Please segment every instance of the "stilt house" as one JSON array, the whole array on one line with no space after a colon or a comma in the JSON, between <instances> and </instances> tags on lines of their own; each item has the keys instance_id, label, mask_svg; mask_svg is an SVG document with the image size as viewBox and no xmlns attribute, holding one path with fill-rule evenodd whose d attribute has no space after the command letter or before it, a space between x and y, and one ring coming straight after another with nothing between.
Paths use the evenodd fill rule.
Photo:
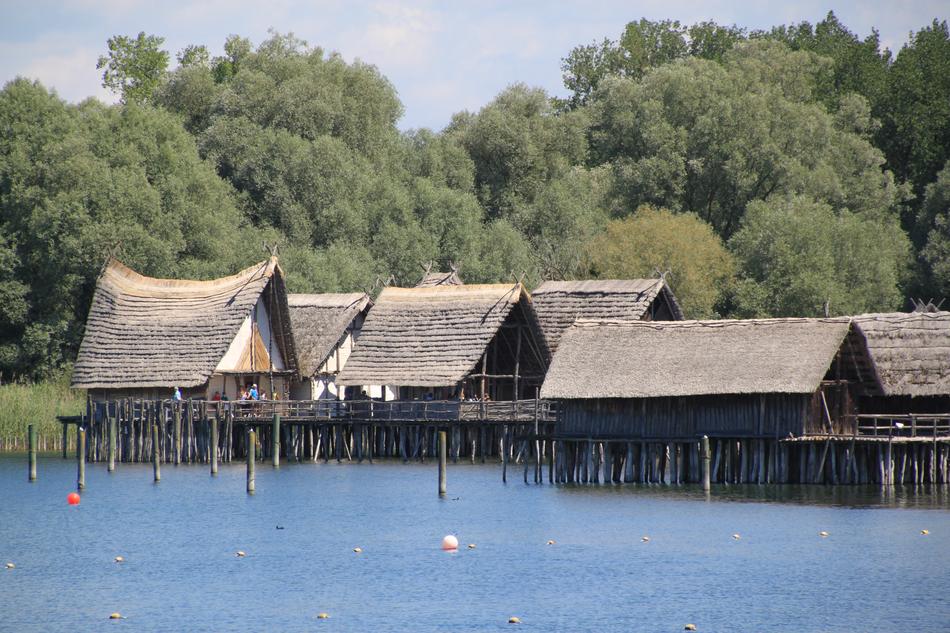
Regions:
<instances>
[{"instance_id":1,"label":"stilt house","mask_svg":"<svg viewBox=\"0 0 950 633\"><path fill-rule=\"evenodd\" d=\"M683 315L673 294L663 279L621 280L545 281L532 292L532 300L547 341L553 354L556 350L562 334L579 318L588 319L628 319L650 321L683 320Z\"/></svg>"},{"instance_id":2,"label":"stilt house","mask_svg":"<svg viewBox=\"0 0 950 633\"><path fill-rule=\"evenodd\" d=\"M432 399L439 400L482 397L498 400L533 398L544 377L550 357L529 296L520 284L487 284L483 285L441 285L411 288L386 287L377 298L364 323L359 341L336 381L342 385L391 385L397 387L399 400Z\"/></svg>"},{"instance_id":3,"label":"stilt house","mask_svg":"<svg viewBox=\"0 0 950 633\"><path fill-rule=\"evenodd\" d=\"M346 363L360 334L371 301L366 293L351 293L339 294L329 293L324 294L290 294L288 301L300 369L300 380L294 383L291 390L291 397L298 400L343 399L345 394L336 383L336 378Z\"/></svg>"},{"instance_id":4,"label":"stilt house","mask_svg":"<svg viewBox=\"0 0 950 633\"><path fill-rule=\"evenodd\" d=\"M854 326L866 343L870 363L858 364L857 371L872 374L879 387L879 392L867 394L860 400L861 413L876 414L937 413L950 414L950 312L938 312L890 313L861 315L853 318Z\"/></svg>"},{"instance_id":5,"label":"stilt house","mask_svg":"<svg viewBox=\"0 0 950 633\"><path fill-rule=\"evenodd\" d=\"M862 339L852 331L849 318L828 319L778 319L662 322L578 320L562 337L540 395L558 401L557 435L602 438L693 439L700 436L739 438L780 438L826 432L847 433L852 405L849 393L875 389L870 375L858 376L854 358L867 356Z\"/></svg>"},{"instance_id":6,"label":"stilt house","mask_svg":"<svg viewBox=\"0 0 950 633\"><path fill-rule=\"evenodd\" d=\"M242 389L256 383L262 392L288 397L291 378L296 374L297 363L283 274L275 257L228 277L207 281L159 279L141 275L113 259L106 264L98 280L72 379L72 387L86 389L94 399L141 398L168 399L177 386L185 398L212 398L215 393L235 400Z\"/></svg>"}]
</instances>

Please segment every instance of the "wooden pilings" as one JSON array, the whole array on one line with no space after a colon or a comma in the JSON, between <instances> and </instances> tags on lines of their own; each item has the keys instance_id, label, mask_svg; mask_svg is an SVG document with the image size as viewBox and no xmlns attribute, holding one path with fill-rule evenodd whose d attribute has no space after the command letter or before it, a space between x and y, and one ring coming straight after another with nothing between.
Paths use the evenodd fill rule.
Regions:
<instances>
[{"instance_id":1,"label":"wooden pilings","mask_svg":"<svg viewBox=\"0 0 950 633\"><path fill-rule=\"evenodd\" d=\"M152 431L152 457L154 482L159 483L161 478L160 468L161 460L159 424L156 422L151 425Z\"/></svg>"},{"instance_id":2,"label":"wooden pilings","mask_svg":"<svg viewBox=\"0 0 950 633\"><path fill-rule=\"evenodd\" d=\"M29 469L28 480L32 482L36 480L37 476L36 449L36 431L34 425L30 424L28 427L28 451L29 455L28 459L29 465Z\"/></svg>"},{"instance_id":3,"label":"wooden pilings","mask_svg":"<svg viewBox=\"0 0 950 633\"><path fill-rule=\"evenodd\" d=\"M210 467L211 475L216 475L218 472L218 451L219 441L218 434L220 421L216 411L216 416L209 420L210 426L210 445L211 465Z\"/></svg>"},{"instance_id":4,"label":"wooden pilings","mask_svg":"<svg viewBox=\"0 0 950 633\"><path fill-rule=\"evenodd\" d=\"M86 452L86 429L80 425L77 434L77 488L81 490L85 489L85 474Z\"/></svg>"},{"instance_id":5,"label":"wooden pilings","mask_svg":"<svg viewBox=\"0 0 950 633\"><path fill-rule=\"evenodd\" d=\"M280 437L281 433L280 416L275 413L272 419L271 451L272 453L272 463L274 468L278 468L280 464L280 450L281 446Z\"/></svg>"},{"instance_id":6,"label":"wooden pilings","mask_svg":"<svg viewBox=\"0 0 950 633\"><path fill-rule=\"evenodd\" d=\"M447 488L446 476L447 458L447 432L441 429L438 433L438 454L439 452L438 463L439 495L445 496Z\"/></svg>"},{"instance_id":7,"label":"wooden pilings","mask_svg":"<svg viewBox=\"0 0 950 633\"><path fill-rule=\"evenodd\" d=\"M842 485L873 484L884 486L950 484L950 438L899 438L817 437L783 440L756 438L716 438L708 440L708 450L703 441L609 440L560 440L556 441L555 482L581 483L616 482L654 484L700 483L705 491L710 484L768 484L777 483Z\"/></svg>"},{"instance_id":8,"label":"wooden pilings","mask_svg":"<svg viewBox=\"0 0 950 633\"><path fill-rule=\"evenodd\" d=\"M708 436L704 435L702 436L700 449L702 457L702 476L703 490L709 492L711 488L711 482L710 463L711 457L710 453L709 440Z\"/></svg>"},{"instance_id":9,"label":"wooden pilings","mask_svg":"<svg viewBox=\"0 0 950 633\"><path fill-rule=\"evenodd\" d=\"M252 495L255 491L255 473L256 451L256 442L257 440L256 433L252 427L248 430L247 437L248 447L246 453L246 462L247 466L246 479L247 493Z\"/></svg>"}]
</instances>

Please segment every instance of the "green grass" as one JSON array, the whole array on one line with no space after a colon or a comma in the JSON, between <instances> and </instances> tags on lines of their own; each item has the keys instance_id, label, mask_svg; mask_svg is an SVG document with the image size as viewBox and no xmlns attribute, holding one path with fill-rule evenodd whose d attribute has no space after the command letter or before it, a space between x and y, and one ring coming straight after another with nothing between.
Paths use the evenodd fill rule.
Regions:
<instances>
[{"instance_id":1,"label":"green grass","mask_svg":"<svg viewBox=\"0 0 950 633\"><path fill-rule=\"evenodd\" d=\"M13 441L18 439L19 450L25 450L28 425L34 424L40 437L50 442L61 437L61 426L56 419L56 415L77 415L83 412L85 404L85 392L69 389L69 374L65 373L51 380L33 384L7 384L0 386L0 439L4 450L14 450Z\"/></svg>"}]
</instances>

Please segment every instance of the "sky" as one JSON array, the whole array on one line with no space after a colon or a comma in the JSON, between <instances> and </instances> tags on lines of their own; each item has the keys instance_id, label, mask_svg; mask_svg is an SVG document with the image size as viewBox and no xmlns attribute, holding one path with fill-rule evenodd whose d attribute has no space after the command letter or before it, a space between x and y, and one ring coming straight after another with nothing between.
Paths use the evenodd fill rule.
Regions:
<instances>
[{"instance_id":1,"label":"sky","mask_svg":"<svg viewBox=\"0 0 950 633\"><path fill-rule=\"evenodd\" d=\"M134 35L141 31L163 37L171 58L188 44L206 44L213 55L219 54L229 33L248 37L256 45L268 37L268 30L291 32L311 45L338 52L348 61L358 59L377 66L396 88L405 110L400 129L427 127L438 131L448 124L453 113L464 110L477 111L507 86L518 81L543 88L551 95L565 96L559 64L573 47L608 37L616 40L627 22L640 19L675 19L686 25L705 20L757 29L802 21L819 22L831 9L850 30L863 37L877 27L884 45L896 52L908 39L909 33L930 24L933 19L948 20L950 5L946 0L846 0L833 4L803 0L798 2L649 0L640 2L615 0L525 1L341 0L209 0L197 3L168 0L42 0L22 1L0 0L0 83L21 76L37 79L67 100L77 102L91 96L113 103L115 96L104 89L95 63L113 34Z\"/></svg>"}]
</instances>

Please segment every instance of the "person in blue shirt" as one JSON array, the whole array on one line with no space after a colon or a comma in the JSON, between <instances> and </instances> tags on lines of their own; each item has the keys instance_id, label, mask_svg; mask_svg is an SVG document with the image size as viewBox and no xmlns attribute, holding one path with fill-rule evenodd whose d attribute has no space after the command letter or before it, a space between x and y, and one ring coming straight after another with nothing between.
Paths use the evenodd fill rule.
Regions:
<instances>
[{"instance_id":1,"label":"person in blue shirt","mask_svg":"<svg viewBox=\"0 0 950 633\"><path fill-rule=\"evenodd\" d=\"M252 384L251 388L248 395L250 400L259 400L259 393L256 384Z\"/></svg>"},{"instance_id":2,"label":"person in blue shirt","mask_svg":"<svg viewBox=\"0 0 950 633\"><path fill-rule=\"evenodd\" d=\"M176 401L181 401L182 399L182 395L178 387L176 386L174 390L173 396L173 400Z\"/></svg>"}]
</instances>

